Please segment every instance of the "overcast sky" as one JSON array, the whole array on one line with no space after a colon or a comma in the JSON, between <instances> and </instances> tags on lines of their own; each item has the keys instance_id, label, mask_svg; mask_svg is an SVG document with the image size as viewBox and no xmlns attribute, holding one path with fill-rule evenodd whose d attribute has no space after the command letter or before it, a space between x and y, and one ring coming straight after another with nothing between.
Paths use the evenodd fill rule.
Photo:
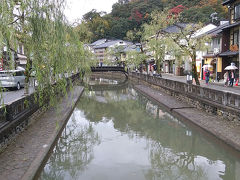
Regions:
<instances>
[{"instance_id":1,"label":"overcast sky","mask_svg":"<svg viewBox=\"0 0 240 180\"><path fill-rule=\"evenodd\" d=\"M65 12L66 15L69 21L72 22L77 19L81 19L84 14L92 10L92 9L96 9L98 11L104 11L108 13L111 12L112 6L112 5L118 1L119 0L66 0L67 2L67 6Z\"/></svg>"}]
</instances>

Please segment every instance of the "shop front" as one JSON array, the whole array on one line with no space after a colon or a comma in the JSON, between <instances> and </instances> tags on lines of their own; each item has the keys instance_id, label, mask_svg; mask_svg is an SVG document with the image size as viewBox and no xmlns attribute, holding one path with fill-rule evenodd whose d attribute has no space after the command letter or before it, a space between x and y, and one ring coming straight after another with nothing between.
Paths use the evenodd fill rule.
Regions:
<instances>
[{"instance_id":1,"label":"shop front","mask_svg":"<svg viewBox=\"0 0 240 180\"><path fill-rule=\"evenodd\" d=\"M235 65L235 66L239 67L239 55L238 51L232 52L233 51L229 51L219 54L219 57L223 58L222 59L222 71L223 71L221 75L223 76L221 76L223 79L224 69L228 66L232 64L230 63L234 63ZM237 69L236 73L238 77L239 75L239 71Z\"/></svg>"}]
</instances>

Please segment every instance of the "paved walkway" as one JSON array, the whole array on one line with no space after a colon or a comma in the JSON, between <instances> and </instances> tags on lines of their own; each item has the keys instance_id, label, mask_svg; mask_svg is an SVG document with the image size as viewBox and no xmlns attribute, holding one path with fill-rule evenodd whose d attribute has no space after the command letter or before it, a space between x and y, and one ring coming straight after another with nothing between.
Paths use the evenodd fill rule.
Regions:
<instances>
[{"instance_id":1,"label":"paved walkway","mask_svg":"<svg viewBox=\"0 0 240 180\"><path fill-rule=\"evenodd\" d=\"M223 81L217 82L215 82L209 83L207 86L204 80L200 80L200 86L205 87L207 87L213 89L227 92L231 92L235 93L240 94L240 86L226 87L224 87L224 83ZM181 82L186 82L186 76L175 76L171 74L168 74L162 73L162 77L164 78L173 80Z\"/></svg>"},{"instance_id":2,"label":"paved walkway","mask_svg":"<svg viewBox=\"0 0 240 180\"><path fill-rule=\"evenodd\" d=\"M60 109L56 110L55 108L50 109L39 117L37 117L34 123L33 123L10 144L0 155L0 180L27 180L34 179L35 173L38 171L39 167L47 157L48 152L51 150L58 135L61 131L67 121L66 121L71 114L73 109L73 107L79 98L80 95L83 91L83 87L75 86L72 93L69 93L68 98L64 98L62 102L59 102Z\"/></svg>"},{"instance_id":3,"label":"paved walkway","mask_svg":"<svg viewBox=\"0 0 240 180\"><path fill-rule=\"evenodd\" d=\"M24 96L25 89L23 88L19 90L9 90L5 92L1 92L2 98L0 98L0 103L9 104L12 102L17 101L15 100L19 99ZM31 87L29 87L29 94L33 93L34 91L35 90Z\"/></svg>"}]
</instances>

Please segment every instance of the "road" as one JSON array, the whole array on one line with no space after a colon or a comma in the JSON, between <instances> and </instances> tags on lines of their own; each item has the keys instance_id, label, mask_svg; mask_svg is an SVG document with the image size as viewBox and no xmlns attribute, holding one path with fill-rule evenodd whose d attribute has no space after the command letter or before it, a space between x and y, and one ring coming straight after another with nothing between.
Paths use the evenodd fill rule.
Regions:
<instances>
[{"instance_id":1,"label":"road","mask_svg":"<svg viewBox=\"0 0 240 180\"><path fill-rule=\"evenodd\" d=\"M1 97L0 99L3 99L1 101L1 105L3 102L4 104L8 104L14 101L15 101L20 98L24 96L24 88L19 89L21 90L7 90L6 92L2 92L2 98ZM33 92L33 88L31 87L29 87L29 93L32 93Z\"/></svg>"}]
</instances>

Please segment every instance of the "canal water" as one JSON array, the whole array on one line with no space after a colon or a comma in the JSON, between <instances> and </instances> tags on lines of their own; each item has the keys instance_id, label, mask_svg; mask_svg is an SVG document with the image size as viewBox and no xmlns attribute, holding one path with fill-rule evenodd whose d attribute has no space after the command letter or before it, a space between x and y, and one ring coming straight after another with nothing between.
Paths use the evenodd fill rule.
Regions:
<instances>
[{"instance_id":1,"label":"canal water","mask_svg":"<svg viewBox=\"0 0 240 180\"><path fill-rule=\"evenodd\" d=\"M213 141L211 137L197 131L187 124L182 122L163 110L164 109L135 91L133 88L124 86L116 86L115 81L109 81L101 78L99 82L111 82L112 88L108 84L106 90L102 84L97 82L95 88L92 87L88 89L98 89L95 91L86 91L78 103L66 126L41 174L40 179L45 180L121 180L205 180L216 180L220 179L229 180L238 180L240 177L240 159L233 153L227 151L225 147Z\"/></svg>"}]
</instances>

